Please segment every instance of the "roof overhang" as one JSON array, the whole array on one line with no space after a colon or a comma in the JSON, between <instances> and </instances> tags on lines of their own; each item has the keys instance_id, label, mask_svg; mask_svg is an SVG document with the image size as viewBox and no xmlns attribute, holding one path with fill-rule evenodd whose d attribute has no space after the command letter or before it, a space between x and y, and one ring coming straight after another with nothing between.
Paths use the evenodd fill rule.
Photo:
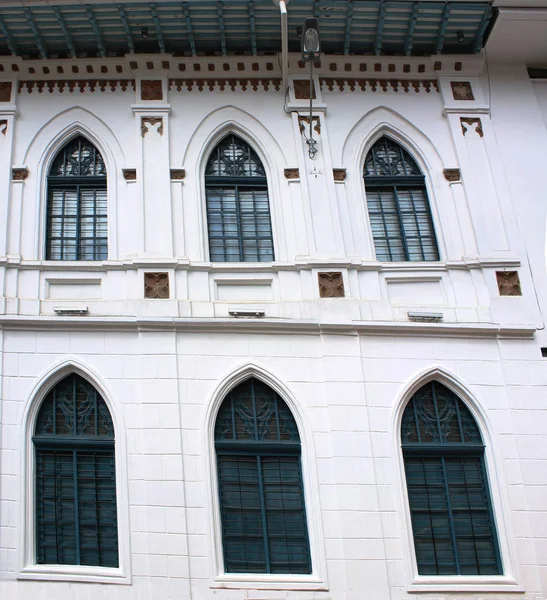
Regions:
<instances>
[{"instance_id":1,"label":"roof overhang","mask_svg":"<svg viewBox=\"0 0 547 600\"><path fill-rule=\"evenodd\" d=\"M146 0L119 1L93 0L6 0L0 5L0 54L34 58L118 56L130 53L169 53L181 56L277 53L281 51L281 21L279 7L271 0L198 0L150 2ZM300 50L300 29L306 17L315 16L320 24L322 52L329 54L354 55L401 55L470 54L480 51L493 14L490 2L470 0L445 2L401 0L386 1L370 0L292 0L288 7L288 48L292 53Z\"/></svg>"}]
</instances>

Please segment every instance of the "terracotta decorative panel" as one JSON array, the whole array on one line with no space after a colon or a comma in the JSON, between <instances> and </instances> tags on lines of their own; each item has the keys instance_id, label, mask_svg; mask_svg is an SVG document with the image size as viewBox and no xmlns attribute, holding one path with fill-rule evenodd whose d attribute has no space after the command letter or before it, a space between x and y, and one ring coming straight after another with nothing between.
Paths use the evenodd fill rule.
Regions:
<instances>
[{"instance_id":1,"label":"terracotta decorative panel","mask_svg":"<svg viewBox=\"0 0 547 600\"><path fill-rule=\"evenodd\" d=\"M482 127L482 123L480 118L468 118L460 117L460 121L464 137L468 132L468 131L475 132L478 136L482 138L484 134Z\"/></svg>"},{"instance_id":2,"label":"terracotta decorative panel","mask_svg":"<svg viewBox=\"0 0 547 600\"><path fill-rule=\"evenodd\" d=\"M163 100L162 81L160 80L142 80L141 83L141 100L146 101Z\"/></svg>"},{"instance_id":3,"label":"terracotta decorative panel","mask_svg":"<svg viewBox=\"0 0 547 600\"><path fill-rule=\"evenodd\" d=\"M309 80L294 80L293 83L295 99L299 100L304 99L310 99L310 84ZM316 99L315 87L312 83L312 98Z\"/></svg>"},{"instance_id":4,"label":"terracotta decorative panel","mask_svg":"<svg viewBox=\"0 0 547 600\"><path fill-rule=\"evenodd\" d=\"M496 271L496 277L500 296L521 296L522 294L518 271Z\"/></svg>"},{"instance_id":5,"label":"terracotta decorative panel","mask_svg":"<svg viewBox=\"0 0 547 600\"><path fill-rule=\"evenodd\" d=\"M297 168L287 168L289 169L284 169L284 172L285 178L290 180L293 179L299 179L299 169Z\"/></svg>"},{"instance_id":6,"label":"terracotta decorative panel","mask_svg":"<svg viewBox=\"0 0 547 600\"><path fill-rule=\"evenodd\" d=\"M451 82L452 93L455 100L464 101L473 101L474 97L471 86L470 82L463 82L460 81L456 82Z\"/></svg>"},{"instance_id":7,"label":"terracotta decorative panel","mask_svg":"<svg viewBox=\"0 0 547 600\"><path fill-rule=\"evenodd\" d=\"M0 82L0 102L10 102L11 98L12 87L12 83L10 82Z\"/></svg>"},{"instance_id":8,"label":"terracotta decorative panel","mask_svg":"<svg viewBox=\"0 0 547 600\"><path fill-rule=\"evenodd\" d=\"M135 181L137 177L136 173L136 169L122 169L123 176L126 181Z\"/></svg>"},{"instance_id":9,"label":"terracotta decorative panel","mask_svg":"<svg viewBox=\"0 0 547 600\"><path fill-rule=\"evenodd\" d=\"M15 181L22 181L27 179L29 173L27 168L13 168L12 171L12 179Z\"/></svg>"},{"instance_id":10,"label":"terracotta decorative panel","mask_svg":"<svg viewBox=\"0 0 547 600\"><path fill-rule=\"evenodd\" d=\"M170 176L171 180L183 180L185 177L185 169L170 169Z\"/></svg>"},{"instance_id":11,"label":"terracotta decorative panel","mask_svg":"<svg viewBox=\"0 0 547 600\"><path fill-rule=\"evenodd\" d=\"M161 135L163 135L163 119L160 117L142 117L141 122L141 136L144 137L149 132L148 126L154 127L155 125L159 125L157 132Z\"/></svg>"},{"instance_id":12,"label":"terracotta decorative panel","mask_svg":"<svg viewBox=\"0 0 547 600\"><path fill-rule=\"evenodd\" d=\"M443 173L446 180L450 182L456 182L460 181L461 178L460 169L455 168L453 169L444 169Z\"/></svg>"},{"instance_id":13,"label":"terracotta decorative panel","mask_svg":"<svg viewBox=\"0 0 547 600\"><path fill-rule=\"evenodd\" d=\"M319 289L321 298L336 298L345 296L344 286L342 274L341 272L324 272L318 273Z\"/></svg>"},{"instance_id":14,"label":"terracotta decorative panel","mask_svg":"<svg viewBox=\"0 0 547 600\"><path fill-rule=\"evenodd\" d=\"M169 277L168 273L162 272L149 272L144 274L144 291L145 298L160 299L167 299L170 297L169 282Z\"/></svg>"},{"instance_id":15,"label":"terracotta decorative panel","mask_svg":"<svg viewBox=\"0 0 547 600\"><path fill-rule=\"evenodd\" d=\"M333 169L333 176L335 181L345 181L346 177L346 169L344 168L337 168Z\"/></svg>"}]
</instances>

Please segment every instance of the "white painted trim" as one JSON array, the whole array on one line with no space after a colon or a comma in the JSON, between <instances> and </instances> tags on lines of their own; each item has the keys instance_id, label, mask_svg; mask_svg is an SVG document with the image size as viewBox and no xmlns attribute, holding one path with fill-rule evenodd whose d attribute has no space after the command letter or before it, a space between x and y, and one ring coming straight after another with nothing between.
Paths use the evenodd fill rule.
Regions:
<instances>
[{"instance_id":1,"label":"white painted trim","mask_svg":"<svg viewBox=\"0 0 547 600\"><path fill-rule=\"evenodd\" d=\"M120 583L131 584L130 559L130 534L127 461L125 430L120 403L115 401L102 379L88 364L78 358L68 356L48 368L38 379L27 401L20 425L21 438L20 477L20 497L19 510L20 536L17 579L39 579ZM50 390L60 381L70 373L76 373L91 383L103 397L112 417L115 433L115 460L119 567L115 568L82 566L78 565L37 565L35 561L35 462L35 455L32 442L32 437L37 416L42 402Z\"/></svg>"},{"instance_id":2,"label":"white painted trim","mask_svg":"<svg viewBox=\"0 0 547 600\"><path fill-rule=\"evenodd\" d=\"M273 136L254 116L244 110L230 105L216 110L208 114L195 129L189 141L184 155L183 164L190 157L196 157L194 163L186 166L188 183L193 186L199 208L199 222L196 227L202 232L200 254L205 260L209 260L209 251L206 206L205 179L205 168L211 152L223 138L231 133L241 138L253 148L259 157L265 169L266 173L274 252L276 259L286 259L286 244L284 236L283 220L280 212L281 202L280 175L287 165L282 150ZM189 188L186 193L193 193ZM228 263L233 266L238 263Z\"/></svg>"},{"instance_id":3,"label":"white painted trim","mask_svg":"<svg viewBox=\"0 0 547 600\"><path fill-rule=\"evenodd\" d=\"M47 176L52 162L61 148L76 136L82 135L97 147L103 157L107 173L107 202L108 258L115 259L118 255L118 237L117 201L118 181L121 177L121 168L126 166L123 151L114 133L106 123L85 108L74 106L59 113L42 126L29 143L25 156L25 163L30 165L31 173L36 173L33 183L35 187L34 194L36 211L34 256L40 260L45 258L47 208Z\"/></svg>"},{"instance_id":4,"label":"white painted trim","mask_svg":"<svg viewBox=\"0 0 547 600\"><path fill-rule=\"evenodd\" d=\"M324 590L328 588L326 562L322 524L316 459L311 426L295 397L288 387L263 366L257 363L247 362L226 375L217 386L209 400L202 428L204 435L204 456L206 464L207 480L212 483L205 486L209 528L208 534L212 561L211 587L224 587L270 589L291 589ZM216 454L214 448L214 431L217 413L227 394L235 387L252 376L265 383L281 396L291 411L297 424L301 442L301 462L306 512L312 567L312 573L308 575L234 574L225 573L223 566L222 537Z\"/></svg>"},{"instance_id":5,"label":"white painted trim","mask_svg":"<svg viewBox=\"0 0 547 600\"><path fill-rule=\"evenodd\" d=\"M394 453L395 485L398 489L397 497L399 511L402 516L400 531L402 543L405 547L403 561L406 577L408 592L441 592L522 591L519 581L520 575L516 558L516 551L505 484L499 463L495 458L492 430L487 415L476 396L460 381L458 377L440 366L433 366L416 374L400 393L396 401L392 424L392 447L397 450ZM401 447L400 433L402 418L406 406L416 391L431 381L438 381L456 394L465 404L475 419L482 435L485 446L484 456L495 526L503 572L502 576L423 576L418 574L403 458Z\"/></svg>"}]
</instances>

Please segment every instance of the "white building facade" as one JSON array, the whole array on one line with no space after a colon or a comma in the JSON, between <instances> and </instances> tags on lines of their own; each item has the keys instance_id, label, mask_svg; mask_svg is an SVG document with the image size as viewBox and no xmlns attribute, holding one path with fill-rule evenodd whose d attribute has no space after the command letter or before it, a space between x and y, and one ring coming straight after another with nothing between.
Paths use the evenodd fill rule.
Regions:
<instances>
[{"instance_id":1,"label":"white building facade","mask_svg":"<svg viewBox=\"0 0 547 600\"><path fill-rule=\"evenodd\" d=\"M546 8L500 7L484 52L418 55L323 54L313 70L313 128L318 154L309 158L309 68L297 53L263 53L206 55L165 51L89 56L50 54L38 2L30 8L42 57L26 56L11 20L24 3L13 2L0 11L8 50L0 61L0 598L337 600L427 598L543 599L547 591L547 413L543 402L546 378L545 171L547 165ZM55 3L65 21L66 41L79 46L62 3ZM93 16L105 3L91 2Z\"/></svg>"}]
</instances>

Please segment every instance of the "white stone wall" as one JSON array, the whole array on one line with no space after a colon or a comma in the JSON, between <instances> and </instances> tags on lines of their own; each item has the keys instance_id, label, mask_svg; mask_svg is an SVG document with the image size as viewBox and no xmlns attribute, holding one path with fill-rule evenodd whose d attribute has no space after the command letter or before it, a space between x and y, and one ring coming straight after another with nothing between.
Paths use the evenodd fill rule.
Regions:
<instances>
[{"instance_id":1,"label":"white stone wall","mask_svg":"<svg viewBox=\"0 0 547 600\"><path fill-rule=\"evenodd\" d=\"M0 137L0 345L1 349L0 598L187 599L351 600L417 597L452 598L543 598L547 592L547 414L544 409L545 364L539 348L547 346L543 318L545 278L545 105L522 67L490 66L487 79L482 58L326 58L318 72L316 110L321 126L319 155L311 162L295 110L305 115L308 100L296 100L292 86L284 107L284 92L252 84L177 91L167 80L236 77L269 80L280 76L275 58L173 60L163 72L158 57L142 58L134 68L124 59L62 61L48 64L57 78L85 80L88 63L104 79L136 79L136 89L111 91L26 87L0 110L8 129ZM250 373L272 384L291 406L301 430L303 470L313 565L313 576L294 583L290 577L230 578L222 573L211 426L216 407L231 384ZM107 400L115 422L121 570L115 582L101 574L67 569L37 574L32 564L32 414L49 384L72 369L91 379ZM500 578L417 578L398 436L401 409L416 387L432 378L443 381L465 400L481 426L504 572ZM267 170L276 258L273 264L212 264L208 261L203 182L204 161L215 143L230 130L253 143ZM409 148L425 175L441 257L439 263L381 264L375 260L361 173L366 150L385 132ZM45 174L57 148L76 131L88 136L102 151L108 168L109 260L102 263L56 263L44 260ZM172 296L167 300L143 299L144 272L168 271ZM27 71L43 64L4 59L0 80L17 82L54 79ZM342 271L346 293L344 299L320 299L316 275L321 271ZM499 297L495 271L519 271L522 297ZM140 101L140 80L160 77L164 84L164 101ZM450 81L470 81L475 101L454 101ZM444 313L441 324L408 322L408 310ZM263 320L233 320L227 312L235 307L266 311ZM56 317L53 307L86 304L90 313L82 317ZM152 124L142 136L142 117L163 118L163 134ZM462 181L447 182L442 170L460 168ZM11 182L11 169L28 168L28 178ZM183 182L170 179L169 169L186 169ZM332 169L347 168L345 182L334 181ZM125 181L121 169L137 169L137 181ZM299 168L299 179L286 180L283 169ZM306 79L293 56L292 78ZM460 119L480 119L481 133L476 123L463 126ZM369 79L363 92L351 79ZM79 66L80 74L68 74L70 65Z\"/></svg>"}]
</instances>

